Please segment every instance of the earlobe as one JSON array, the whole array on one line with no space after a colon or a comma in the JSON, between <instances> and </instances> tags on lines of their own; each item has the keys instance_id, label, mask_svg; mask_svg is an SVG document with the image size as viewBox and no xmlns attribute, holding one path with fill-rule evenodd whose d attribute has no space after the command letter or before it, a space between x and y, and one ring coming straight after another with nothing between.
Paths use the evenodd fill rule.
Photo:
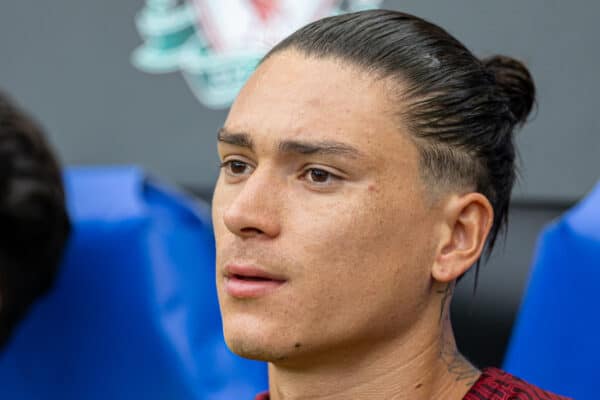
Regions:
<instances>
[{"instance_id":1,"label":"earlobe","mask_svg":"<svg viewBox=\"0 0 600 400\"><path fill-rule=\"evenodd\" d=\"M469 193L462 195L453 195L447 199L443 212L444 218L439 246L431 272L434 280L445 283L453 281L465 273L479 258L482 252L493 221L493 210L488 199L480 193Z\"/></svg>"},{"instance_id":2,"label":"earlobe","mask_svg":"<svg viewBox=\"0 0 600 400\"><path fill-rule=\"evenodd\" d=\"M456 279L454 270L443 263L436 262L432 269L432 276L436 281L440 282L447 283L451 282Z\"/></svg>"}]
</instances>

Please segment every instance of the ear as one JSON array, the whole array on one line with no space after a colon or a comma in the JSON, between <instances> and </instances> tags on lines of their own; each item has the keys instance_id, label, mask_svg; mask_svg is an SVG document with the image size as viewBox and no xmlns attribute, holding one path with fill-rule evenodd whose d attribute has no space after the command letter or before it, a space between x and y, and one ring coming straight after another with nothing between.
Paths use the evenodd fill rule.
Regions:
<instances>
[{"instance_id":1,"label":"ear","mask_svg":"<svg viewBox=\"0 0 600 400\"><path fill-rule=\"evenodd\" d=\"M442 210L443 218L441 233L434 264L432 268L432 277L437 281L446 283L454 281L468 270L480 257L493 222L493 209L488 199L482 194L473 192L461 195L452 195L444 201Z\"/></svg>"}]
</instances>

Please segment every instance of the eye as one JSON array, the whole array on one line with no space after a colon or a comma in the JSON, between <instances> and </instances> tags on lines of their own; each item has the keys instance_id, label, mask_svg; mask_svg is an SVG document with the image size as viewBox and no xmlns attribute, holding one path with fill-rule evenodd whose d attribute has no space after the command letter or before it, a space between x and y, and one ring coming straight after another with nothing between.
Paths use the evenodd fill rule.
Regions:
<instances>
[{"instance_id":1,"label":"eye","mask_svg":"<svg viewBox=\"0 0 600 400\"><path fill-rule=\"evenodd\" d=\"M252 172L253 167L248 163L244 161L236 159L230 159L232 160L227 160L221 163L221 167L227 175L234 177L238 177L249 174Z\"/></svg>"},{"instance_id":2,"label":"eye","mask_svg":"<svg viewBox=\"0 0 600 400\"><path fill-rule=\"evenodd\" d=\"M336 182L335 181L340 179L340 177L326 170L319 168L308 168L304 173L302 177L309 183L322 186L326 185L330 185Z\"/></svg>"}]
</instances>

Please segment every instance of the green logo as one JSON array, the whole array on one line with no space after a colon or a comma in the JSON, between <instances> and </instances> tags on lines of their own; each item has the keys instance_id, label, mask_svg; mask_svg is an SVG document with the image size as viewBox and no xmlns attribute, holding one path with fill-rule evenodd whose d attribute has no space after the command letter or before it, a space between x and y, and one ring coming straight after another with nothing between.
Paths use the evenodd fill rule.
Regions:
<instances>
[{"instance_id":1,"label":"green logo","mask_svg":"<svg viewBox=\"0 0 600 400\"><path fill-rule=\"evenodd\" d=\"M191 1L169 0L146 0L145 6L136 17L136 27L145 42L132 53L131 60L135 67L145 72L159 74L181 71L186 81L200 102L209 108L220 109L229 107L239 91L270 47L266 42L272 45L302 25L325 16L377 7L382 1L330 1L316 0L310 1L258 0L195 0ZM247 32L252 32L252 38Z\"/></svg>"}]
</instances>

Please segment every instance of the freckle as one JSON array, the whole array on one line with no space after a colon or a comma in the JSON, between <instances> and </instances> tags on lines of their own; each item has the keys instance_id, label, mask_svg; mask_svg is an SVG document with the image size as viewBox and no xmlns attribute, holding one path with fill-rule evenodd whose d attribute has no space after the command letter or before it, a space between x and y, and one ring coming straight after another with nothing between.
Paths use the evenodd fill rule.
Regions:
<instances>
[{"instance_id":1,"label":"freckle","mask_svg":"<svg viewBox=\"0 0 600 400\"><path fill-rule=\"evenodd\" d=\"M418 389L422 387L423 385L424 384L420 383L416 385L415 388Z\"/></svg>"},{"instance_id":2,"label":"freckle","mask_svg":"<svg viewBox=\"0 0 600 400\"><path fill-rule=\"evenodd\" d=\"M295 348L300 348L301 347L301 343L297 342L299 343L295 343Z\"/></svg>"}]
</instances>

